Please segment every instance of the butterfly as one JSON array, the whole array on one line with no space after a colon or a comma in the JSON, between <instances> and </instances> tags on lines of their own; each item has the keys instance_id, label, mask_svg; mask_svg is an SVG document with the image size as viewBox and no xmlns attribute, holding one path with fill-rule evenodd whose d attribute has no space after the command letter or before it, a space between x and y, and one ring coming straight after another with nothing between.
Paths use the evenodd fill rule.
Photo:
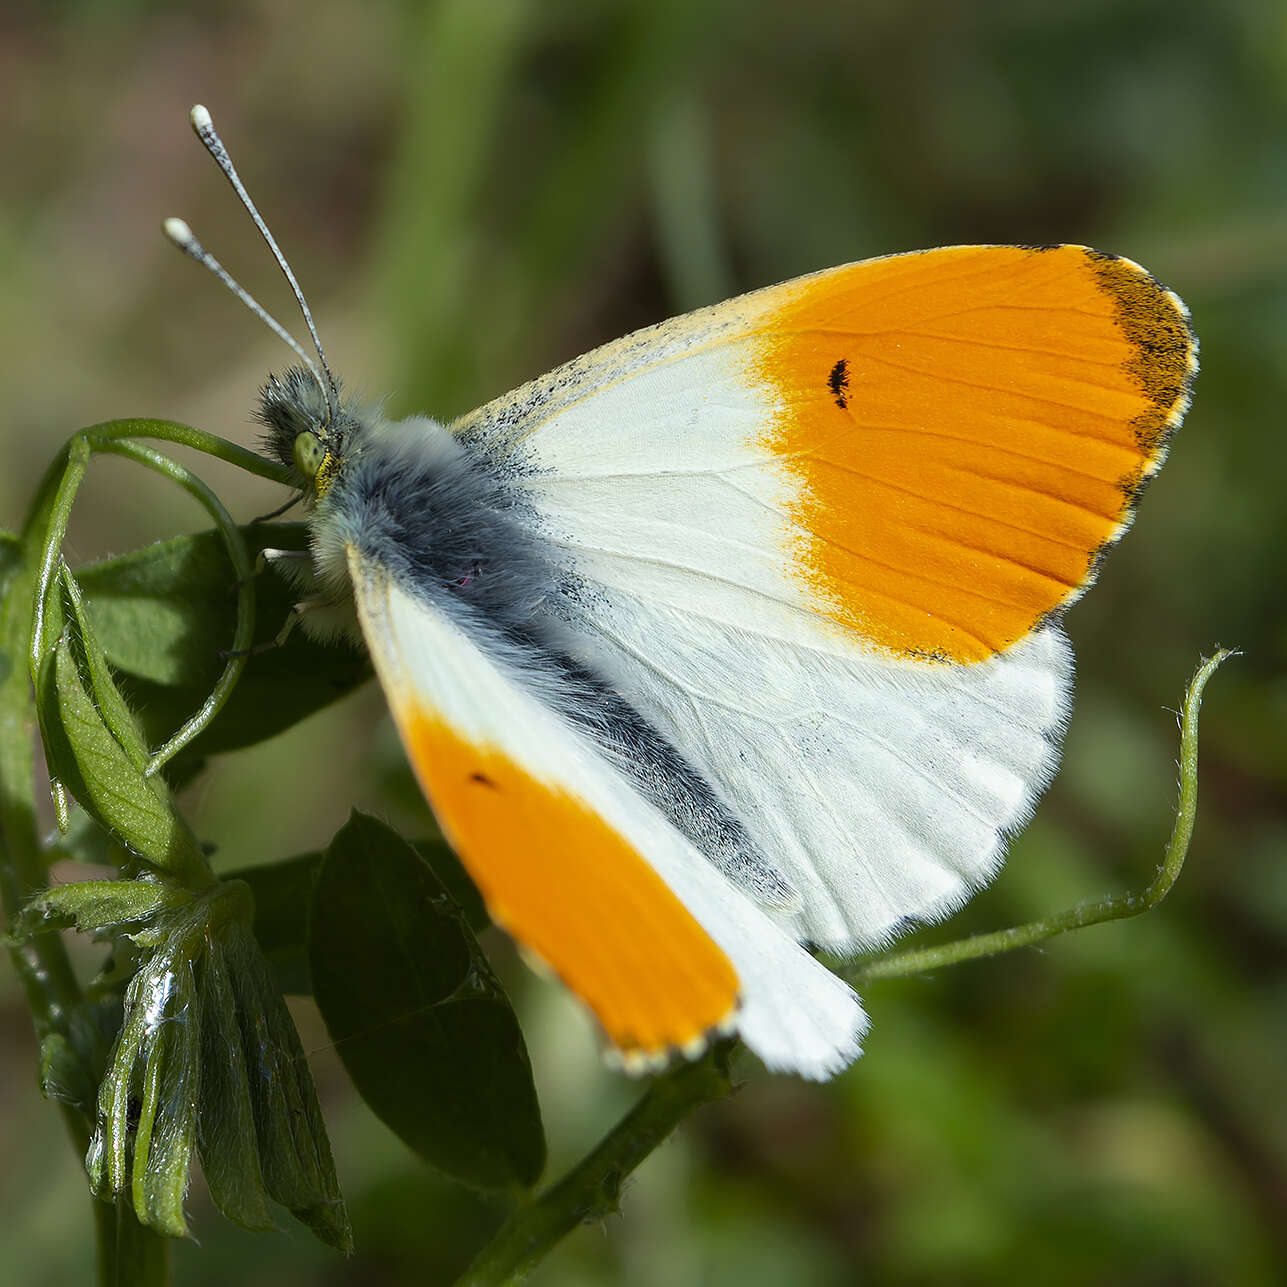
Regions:
<instances>
[{"instance_id":1,"label":"butterfly","mask_svg":"<svg viewBox=\"0 0 1287 1287\"><path fill-rule=\"evenodd\" d=\"M320 623L345 615L367 646L412 767L442 830L481 892L492 917L589 1007L616 1062L635 1072L700 1053L713 1034L736 1034L768 1067L822 1080L858 1056L867 1021L857 995L812 953L848 954L883 944L911 925L944 917L990 878L1054 772L1070 702L1073 657L1060 623L1123 532L1187 407L1197 351L1183 303L1132 261L1079 246L957 246L866 260L805 276L655 325L589 353L447 425L421 415L398 421L341 393L291 271L242 186L203 107L192 124L249 209L295 291L318 353L316 363L232 281L179 220L166 222L170 239L221 276L294 347L303 364L267 381L259 410L270 452L289 467L309 509Z\"/></svg>"}]
</instances>

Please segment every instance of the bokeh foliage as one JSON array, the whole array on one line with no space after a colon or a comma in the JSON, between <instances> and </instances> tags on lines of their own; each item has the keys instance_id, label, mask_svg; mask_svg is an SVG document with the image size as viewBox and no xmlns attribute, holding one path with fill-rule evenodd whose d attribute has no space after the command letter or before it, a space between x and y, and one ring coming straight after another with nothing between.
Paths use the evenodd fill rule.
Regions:
<instances>
[{"instance_id":1,"label":"bokeh foliage","mask_svg":"<svg viewBox=\"0 0 1287 1287\"><path fill-rule=\"evenodd\" d=\"M868 989L869 1054L826 1089L755 1076L738 1097L703 1111L626 1192L625 1219L568 1241L534 1280L548 1284L705 1284L1278 1283L1287 1271L1287 861L1286 520L1282 408L1287 400L1287 20L1277 0L1005 0L978 6L939 0L652 0L465 0L224 6L13 6L4 17L0 327L8 392L0 502L10 525L36 474L73 428L119 414L171 415L241 439L256 381L285 355L155 236L158 218L175 212L285 314L278 283L186 130L190 101L209 105L312 296L336 366L395 410L453 414L580 350L661 316L802 271L885 251L972 240L1089 242L1140 260L1188 300L1203 347L1195 406L1131 533L1069 622L1081 669L1065 769L998 882L938 937L1027 918L1145 881L1160 853L1173 795L1174 703L1198 653L1219 641L1246 650L1211 690L1204 721L1202 806L1192 859L1161 911L1027 954ZM354 1101L315 1017L301 1008L360 1251L342 1264L298 1238L252 1238L194 1204L199 1246L178 1249L182 1283L442 1282L496 1224L495 1208L428 1172ZM322 846L356 802L425 832L414 791L369 688L238 765L220 763L187 811L225 869ZM5 975L0 1259L35 1284L83 1280L91 1257L81 1174L32 1088L32 1047L17 988ZM630 1089L599 1070L585 1026L493 940L497 967L521 1009L558 1171L614 1119ZM159 491L106 469L72 535L86 559L202 523ZM263 489L244 493L242 521L277 503ZM334 764L330 774L295 772L302 750Z\"/></svg>"}]
</instances>

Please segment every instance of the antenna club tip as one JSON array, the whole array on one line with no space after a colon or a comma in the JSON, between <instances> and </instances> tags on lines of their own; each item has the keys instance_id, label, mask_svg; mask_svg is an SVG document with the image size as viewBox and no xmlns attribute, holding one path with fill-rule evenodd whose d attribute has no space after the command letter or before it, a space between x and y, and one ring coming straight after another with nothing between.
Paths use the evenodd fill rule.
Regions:
<instances>
[{"instance_id":1,"label":"antenna club tip","mask_svg":"<svg viewBox=\"0 0 1287 1287\"><path fill-rule=\"evenodd\" d=\"M190 109L189 117L192 127L197 133L214 128L212 119L208 110L202 104L196 104Z\"/></svg>"},{"instance_id":2,"label":"antenna club tip","mask_svg":"<svg viewBox=\"0 0 1287 1287\"><path fill-rule=\"evenodd\" d=\"M188 224L182 219L175 217L170 217L163 221L162 230L167 239L183 250L195 243L195 238Z\"/></svg>"}]
</instances>

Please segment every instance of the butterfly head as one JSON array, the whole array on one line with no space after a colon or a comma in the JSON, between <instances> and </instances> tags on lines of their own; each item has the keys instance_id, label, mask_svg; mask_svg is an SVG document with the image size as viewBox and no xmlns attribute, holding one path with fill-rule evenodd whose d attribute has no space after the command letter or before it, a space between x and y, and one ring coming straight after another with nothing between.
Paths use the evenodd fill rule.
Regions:
<instances>
[{"instance_id":1,"label":"butterfly head","mask_svg":"<svg viewBox=\"0 0 1287 1287\"><path fill-rule=\"evenodd\" d=\"M283 375L271 375L261 391L257 417L266 429L264 444L268 452L294 473L293 484L307 496L318 500L328 491L340 466L346 444L350 444L359 427L359 420L351 405L341 399L337 380L331 392L321 385L309 370L297 366L288 369Z\"/></svg>"}]
</instances>

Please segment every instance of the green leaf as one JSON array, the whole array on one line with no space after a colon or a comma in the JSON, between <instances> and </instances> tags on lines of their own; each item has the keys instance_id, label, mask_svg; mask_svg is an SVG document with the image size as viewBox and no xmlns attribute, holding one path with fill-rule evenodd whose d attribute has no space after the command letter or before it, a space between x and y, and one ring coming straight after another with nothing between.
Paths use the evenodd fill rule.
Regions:
<instances>
[{"instance_id":1,"label":"green leaf","mask_svg":"<svg viewBox=\"0 0 1287 1287\"><path fill-rule=\"evenodd\" d=\"M102 826L158 870L173 873L196 885L208 881L208 866L197 842L171 806L167 789L156 777L146 777L138 763L138 743L127 747L133 727L118 696L107 699L114 726L110 726L93 689L105 679L92 659L94 650L73 613L56 642L42 660L37 687L37 704L43 740L51 771Z\"/></svg>"},{"instance_id":2,"label":"green leaf","mask_svg":"<svg viewBox=\"0 0 1287 1287\"><path fill-rule=\"evenodd\" d=\"M102 1198L128 1193L138 1220L171 1237L188 1235L182 1200L187 1187L199 1095L199 1000L192 966L201 939L179 930L137 970L126 991L124 1019L107 1074L99 1088L97 1124L86 1160L92 1188Z\"/></svg>"},{"instance_id":3,"label":"green leaf","mask_svg":"<svg viewBox=\"0 0 1287 1287\"><path fill-rule=\"evenodd\" d=\"M45 1098L64 1103L88 1115L92 1110L96 1093L96 1086L83 1057L66 1035L59 1032L49 1032L40 1041L38 1082Z\"/></svg>"},{"instance_id":4,"label":"green leaf","mask_svg":"<svg viewBox=\"0 0 1287 1287\"><path fill-rule=\"evenodd\" d=\"M352 1249L352 1235L307 1059L287 1007L252 936L244 930L227 941L229 973L248 1070L261 1169L267 1191L327 1243L346 1253Z\"/></svg>"},{"instance_id":5,"label":"green leaf","mask_svg":"<svg viewBox=\"0 0 1287 1287\"><path fill-rule=\"evenodd\" d=\"M313 990L309 959L309 908L316 878L324 859L324 853L314 852L277 862L233 871L225 878L243 880L253 891L255 906L253 932L283 993L309 996ZM481 897L457 857L441 837L411 843L413 848L430 867L464 914L469 928L476 934L491 924Z\"/></svg>"},{"instance_id":6,"label":"green leaf","mask_svg":"<svg viewBox=\"0 0 1287 1287\"><path fill-rule=\"evenodd\" d=\"M516 1018L456 903L417 852L382 822L355 812L330 844L313 891L310 951L315 996L335 1045L358 1090L377 1115L423 1158L459 1180L483 1187L531 1186L544 1168L545 1144L529 1061Z\"/></svg>"},{"instance_id":7,"label":"green leaf","mask_svg":"<svg viewBox=\"0 0 1287 1287\"><path fill-rule=\"evenodd\" d=\"M202 1080L197 1139L203 1174L216 1205L226 1217L245 1229L263 1231L275 1229L260 1163L250 1078L224 946L219 942L208 955L201 978L201 1034Z\"/></svg>"},{"instance_id":8,"label":"green leaf","mask_svg":"<svg viewBox=\"0 0 1287 1287\"><path fill-rule=\"evenodd\" d=\"M308 956L308 914L314 880L324 857L317 851L274 863L241 869L228 875L247 883L254 894L255 909L252 930L282 992L301 995L311 994L312 986Z\"/></svg>"},{"instance_id":9,"label":"green leaf","mask_svg":"<svg viewBox=\"0 0 1287 1287\"><path fill-rule=\"evenodd\" d=\"M77 576L90 603L92 621L115 668L163 686L209 688L221 667L215 652L232 637L225 624L235 619L236 593L233 570L218 534L213 531L171 539L82 568Z\"/></svg>"},{"instance_id":10,"label":"green leaf","mask_svg":"<svg viewBox=\"0 0 1287 1287\"><path fill-rule=\"evenodd\" d=\"M220 652L234 637L237 604L234 574L219 534L212 531L165 541L82 569L77 575L88 602L89 615L109 663L123 676L149 742L159 744L202 704L224 667ZM243 747L271 737L352 690L371 674L363 651L344 641L318 643L296 628L281 646L272 646L251 657L236 688L213 725L182 753L166 774L182 773L203 756ZM256 645L270 645L286 622L299 594L271 567L258 575L256 583ZM240 530L252 557L266 547L299 550L307 548L307 529L301 524L253 524Z\"/></svg>"},{"instance_id":11,"label":"green leaf","mask_svg":"<svg viewBox=\"0 0 1287 1287\"><path fill-rule=\"evenodd\" d=\"M227 882L176 905L159 902L147 922L129 921L129 938L145 947L125 994L124 1016L97 1097L96 1126L85 1162L94 1191L105 1199L126 1194L140 1222L170 1237L187 1233L183 1206L194 1149L198 1150L212 1196L225 1216L248 1229L273 1229L269 1197L284 1204L331 1246L350 1251L351 1234L310 1072L290 1015L249 930L251 893L243 882ZM113 894L102 886L134 887L142 882L87 882L61 909L64 916L79 912L77 923L102 933L135 908L127 903L138 891ZM47 1059L53 1073L75 1076L64 1050L50 1048ZM108 919L96 923L96 909Z\"/></svg>"},{"instance_id":12,"label":"green leaf","mask_svg":"<svg viewBox=\"0 0 1287 1287\"><path fill-rule=\"evenodd\" d=\"M491 922L481 895L459 859L442 836L410 842L415 851L430 868L463 914L470 930L476 934L489 927Z\"/></svg>"},{"instance_id":13,"label":"green leaf","mask_svg":"<svg viewBox=\"0 0 1287 1287\"><path fill-rule=\"evenodd\" d=\"M176 963L176 970L159 976L145 991L144 1039L141 1045L141 1100L133 1135L131 1189L132 1204L138 1221L170 1237L186 1236L188 1231L183 1206L197 1134L197 1112L200 1099L200 1002L189 958Z\"/></svg>"},{"instance_id":14,"label":"green leaf","mask_svg":"<svg viewBox=\"0 0 1287 1287\"><path fill-rule=\"evenodd\" d=\"M122 979L120 988L111 986L104 975L89 989L96 994L81 1001L67 1013L61 1029L47 1032L40 1041L39 1082L43 1096L75 1110L92 1126L98 1089L122 1022Z\"/></svg>"},{"instance_id":15,"label":"green leaf","mask_svg":"<svg viewBox=\"0 0 1287 1287\"><path fill-rule=\"evenodd\" d=\"M149 756L147 743L128 705L118 689L98 640L86 617L84 602L76 579L64 565L62 571L62 583L64 607L75 626L73 645L79 644L78 659L89 691L103 719L133 767L141 774L145 772Z\"/></svg>"},{"instance_id":16,"label":"green leaf","mask_svg":"<svg viewBox=\"0 0 1287 1287\"><path fill-rule=\"evenodd\" d=\"M73 926L81 932L99 934L126 933L151 921L162 911L190 905L192 894L175 885L154 881L132 880L98 880L72 883L47 889L30 901L17 918L14 935L20 937Z\"/></svg>"}]
</instances>

